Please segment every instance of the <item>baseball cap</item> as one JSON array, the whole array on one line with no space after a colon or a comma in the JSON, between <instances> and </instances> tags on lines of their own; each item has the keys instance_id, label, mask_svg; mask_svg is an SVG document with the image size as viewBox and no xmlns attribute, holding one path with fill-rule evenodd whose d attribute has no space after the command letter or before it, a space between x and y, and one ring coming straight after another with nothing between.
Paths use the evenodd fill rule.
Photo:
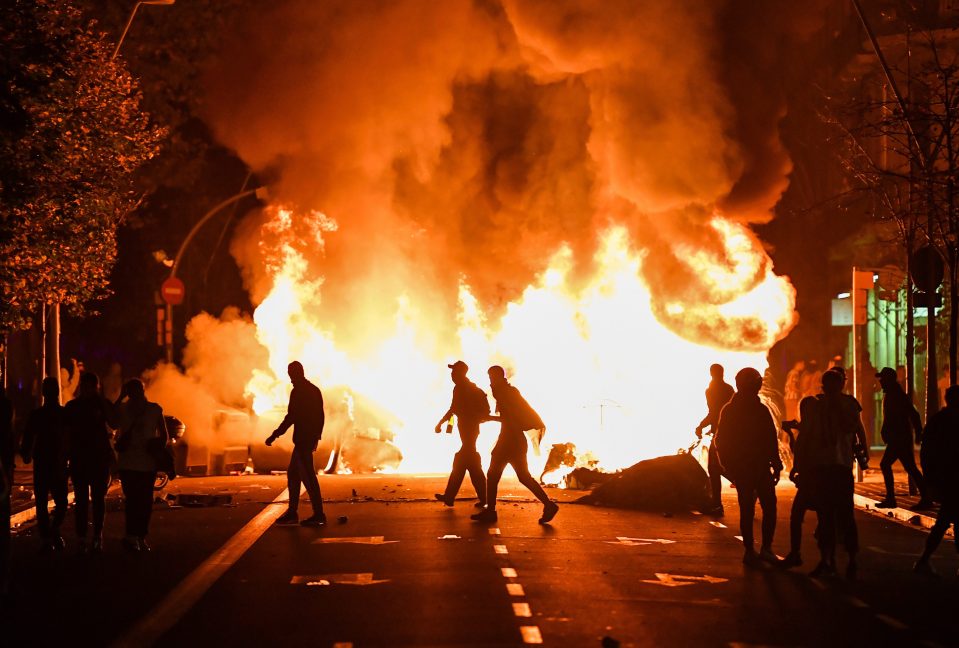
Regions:
<instances>
[{"instance_id":1,"label":"baseball cap","mask_svg":"<svg viewBox=\"0 0 959 648\"><path fill-rule=\"evenodd\" d=\"M465 374L468 370L468 366L463 360L458 360L452 364L447 364L448 368L449 368L455 372L461 372Z\"/></svg>"}]
</instances>

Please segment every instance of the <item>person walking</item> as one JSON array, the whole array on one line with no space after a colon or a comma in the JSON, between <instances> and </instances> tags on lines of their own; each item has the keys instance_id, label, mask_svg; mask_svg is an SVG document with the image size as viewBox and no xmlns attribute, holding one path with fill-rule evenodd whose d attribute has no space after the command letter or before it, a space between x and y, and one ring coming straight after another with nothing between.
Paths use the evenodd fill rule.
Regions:
<instances>
[{"instance_id":1,"label":"person walking","mask_svg":"<svg viewBox=\"0 0 959 648\"><path fill-rule=\"evenodd\" d=\"M922 425L920 415L914 406L910 397L900 386L896 370L885 366L876 376L884 393L882 405L883 420L881 430L881 438L887 445L879 465L885 482L885 497L875 508L897 508L892 467L895 462L899 461L920 492L920 501L912 509L917 510L928 509L932 504L926 493L922 475L915 461L914 438L917 443L922 441Z\"/></svg>"},{"instance_id":2,"label":"person walking","mask_svg":"<svg viewBox=\"0 0 959 648\"><path fill-rule=\"evenodd\" d=\"M755 368L743 368L735 377L737 392L721 412L716 439L719 458L727 476L736 487L740 513L740 527L745 550L743 560L747 566L755 566L762 560L777 565L780 559L771 551L776 523L776 501L775 486L779 479L782 467L778 449L777 432L770 411L758 397L764 380ZM760 552L755 553L753 523L757 498L762 510L762 542Z\"/></svg>"},{"instance_id":3,"label":"person walking","mask_svg":"<svg viewBox=\"0 0 959 648\"><path fill-rule=\"evenodd\" d=\"M547 524L556 516L559 506L551 501L542 487L530 473L527 460L528 443L525 434L525 430L545 430L545 423L522 396L518 389L509 383L501 366L493 365L488 371L492 394L496 402L498 415L487 419L501 422L500 434L492 451L487 480L486 509L470 517L474 520L486 523L497 522L496 501L498 485L507 464L512 466L521 484L527 487L543 504L543 511L538 523Z\"/></svg>"},{"instance_id":4,"label":"person walking","mask_svg":"<svg viewBox=\"0 0 959 648\"><path fill-rule=\"evenodd\" d=\"M708 412L696 428L696 436L702 439L703 431L707 426L711 429L709 434L713 437L708 450L707 461L712 508L705 513L719 516L723 515L724 511L721 497L722 487L722 467L719 461L715 441L715 433L717 429L720 412L733 396L735 392L732 386L725 382L723 365L713 363L710 367L711 380L705 392Z\"/></svg>"},{"instance_id":5,"label":"person walking","mask_svg":"<svg viewBox=\"0 0 959 648\"><path fill-rule=\"evenodd\" d=\"M118 469L125 502L125 536L122 543L127 550L145 552L152 550L147 540L153 504L153 490L158 468L148 446L152 439L161 439L166 443L168 434L162 409L158 404L147 400L142 381L133 378L124 384L116 403L119 429L116 445L118 453Z\"/></svg>"},{"instance_id":6,"label":"person walking","mask_svg":"<svg viewBox=\"0 0 959 648\"><path fill-rule=\"evenodd\" d=\"M954 385L947 388L945 394L946 407L931 417L924 433L920 456L927 484L935 489L941 504L936 520L927 538L923 552L914 566L914 572L931 575L936 574L931 562L931 558L948 529L953 524L956 549L959 553L959 473L956 468L959 464L959 386Z\"/></svg>"},{"instance_id":7,"label":"person walking","mask_svg":"<svg viewBox=\"0 0 959 648\"><path fill-rule=\"evenodd\" d=\"M830 370L824 373L822 379L822 394L816 397L814 424L805 429L799 439L804 472L812 479L815 505L819 522L817 540L820 552L820 562L810 575L814 577L828 576L836 574L835 550L838 537L842 537L848 554L847 579L854 580L857 574L858 533L854 516L854 479L852 471L856 447L866 446L866 436L861 417L861 408L854 398L842 392L846 377L839 371Z\"/></svg>"},{"instance_id":8,"label":"person walking","mask_svg":"<svg viewBox=\"0 0 959 648\"><path fill-rule=\"evenodd\" d=\"M64 408L60 405L60 391L58 379L48 376L42 382L43 404L29 415L20 450L24 463L33 465L33 486L36 510L36 517L42 551L62 550L65 545L60 530L68 508L67 434ZM52 521L48 509L48 501L51 495L55 505Z\"/></svg>"},{"instance_id":9,"label":"person walking","mask_svg":"<svg viewBox=\"0 0 959 648\"><path fill-rule=\"evenodd\" d=\"M75 496L75 524L79 551L84 554L89 550L100 552L103 548L103 529L105 514L105 499L110 479L110 470L115 458L112 442L114 419L113 405L100 394L98 376L91 372L84 372L80 378L78 395L64 407L68 433L68 447L69 471ZM92 507L92 545L87 542L88 516Z\"/></svg>"},{"instance_id":10,"label":"person walking","mask_svg":"<svg viewBox=\"0 0 959 648\"><path fill-rule=\"evenodd\" d=\"M444 494L435 493L435 498L451 508L465 476L468 472L478 500L475 506L483 509L486 504L486 477L484 473L481 458L476 448L480 423L488 419L490 414L490 409L487 394L467 377L468 367L466 363L460 360L449 366L454 387L451 404L435 427L435 432L440 434L443 424L455 416L457 427L461 441L461 448L454 456L452 469Z\"/></svg>"},{"instance_id":11,"label":"person walking","mask_svg":"<svg viewBox=\"0 0 959 648\"><path fill-rule=\"evenodd\" d=\"M298 507L301 484L305 485L313 511L312 515L301 522L302 526L324 526L327 520L323 510L322 496L313 460L313 454L321 438L325 422L324 404L321 390L307 379L302 364L296 360L288 364L288 375L293 386L290 395L287 414L265 443L270 446L292 426L294 444L287 473L289 500L288 510L275 522L283 525L296 524L298 520Z\"/></svg>"},{"instance_id":12,"label":"person walking","mask_svg":"<svg viewBox=\"0 0 959 648\"><path fill-rule=\"evenodd\" d=\"M802 527L806 512L815 509L814 483L807 469L806 458L803 453L804 447L798 440L805 434L811 434L815 424L815 417L818 412L816 397L806 397L800 401L798 410L800 419L783 421L782 426L789 439L790 448L793 453L793 462L789 477L797 489L790 511L790 550L781 563L780 567L789 568L801 566L803 562L801 555Z\"/></svg>"}]
</instances>

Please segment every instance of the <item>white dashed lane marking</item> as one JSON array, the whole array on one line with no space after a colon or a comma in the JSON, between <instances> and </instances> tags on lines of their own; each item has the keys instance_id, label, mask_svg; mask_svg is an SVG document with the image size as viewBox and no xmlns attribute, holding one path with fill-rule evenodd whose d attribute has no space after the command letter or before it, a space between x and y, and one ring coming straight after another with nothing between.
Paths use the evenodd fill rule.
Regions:
<instances>
[{"instance_id":1,"label":"white dashed lane marking","mask_svg":"<svg viewBox=\"0 0 959 648\"><path fill-rule=\"evenodd\" d=\"M543 644L543 639L538 626L521 626L520 629L524 643L529 644Z\"/></svg>"},{"instance_id":2,"label":"white dashed lane marking","mask_svg":"<svg viewBox=\"0 0 959 648\"><path fill-rule=\"evenodd\" d=\"M500 567L501 575L507 580L506 587L509 597L525 598L526 594L522 584L515 582L517 571L512 567ZM525 644L542 644L543 640L541 632L538 626L530 625L519 626L522 639ZM521 601L511 603L512 610L515 617L525 619L533 617L529 602ZM502 544L494 544L493 549L496 554L508 560L508 548ZM499 536L501 531L497 528L491 528L489 531L491 536Z\"/></svg>"},{"instance_id":3,"label":"white dashed lane marking","mask_svg":"<svg viewBox=\"0 0 959 648\"><path fill-rule=\"evenodd\" d=\"M714 520L710 520L709 524L717 528L725 529L727 526L720 522Z\"/></svg>"}]
</instances>

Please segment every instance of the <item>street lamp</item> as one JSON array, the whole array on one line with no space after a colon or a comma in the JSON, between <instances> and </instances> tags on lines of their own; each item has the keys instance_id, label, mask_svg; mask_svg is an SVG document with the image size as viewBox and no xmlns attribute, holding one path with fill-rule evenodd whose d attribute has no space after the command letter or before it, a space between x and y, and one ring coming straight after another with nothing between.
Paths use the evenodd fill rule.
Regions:
<instances>
[{"instance_id":1,"label":"street lamp","mask_svg":"<svg viewBox=\"0 0 959 648\"><path fill-rule=\"evenodd\" d=\"M175 0L141 0L136 3L131 13L124 29L119 39L111 58L111 60L115 59L118 53L128 31L133 21L138 9L141 5L153 5L166 6L175 4Z\"/></svg>"},{"instance_id":2,"label":"street lamp","mask_svg":"<svg viewBox=\"0 0 959 648\"><path fill-rule=\"evenodd\" d=\"M176 273L186 248L203 225L224 208L246 197L254 195L261 200L266 200L268 196L266 187L260 187L240 192L230 197L213 207L196 222L187 235L179 248L171 266L169 275L164 282L163 295L165 305L164 340L165 344L166 362L173 364L173 341L172 308L174 300L165 293L167 287L172 285L180 290L178 297L182 299L183 292L182 283L176 278Z\"/></svg>"}]
</instances>

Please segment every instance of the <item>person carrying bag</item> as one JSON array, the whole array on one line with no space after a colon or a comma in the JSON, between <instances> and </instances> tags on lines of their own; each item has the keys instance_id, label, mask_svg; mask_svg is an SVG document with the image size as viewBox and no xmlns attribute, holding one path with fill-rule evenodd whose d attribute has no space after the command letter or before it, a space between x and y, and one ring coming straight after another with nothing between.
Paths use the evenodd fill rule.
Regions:
<instances>
[{"instance_id":1,"label":"person carrying bag","mask_svg":"<svg viewBox=\"0 0 959 648\"><path fill-rule=\"evenodd\" d=\"M125 383L118 399L120 432L116 444L118 455L118 469L125 501L126 535L123 540L123 547L130 551L150 551L150 547L146 540L153 503L153 488L158 470L166 470L164 455L169 456L166 447L168 437L162 407L146 399L143 383L136 378Z\"/></svg>"}]
</instances>

